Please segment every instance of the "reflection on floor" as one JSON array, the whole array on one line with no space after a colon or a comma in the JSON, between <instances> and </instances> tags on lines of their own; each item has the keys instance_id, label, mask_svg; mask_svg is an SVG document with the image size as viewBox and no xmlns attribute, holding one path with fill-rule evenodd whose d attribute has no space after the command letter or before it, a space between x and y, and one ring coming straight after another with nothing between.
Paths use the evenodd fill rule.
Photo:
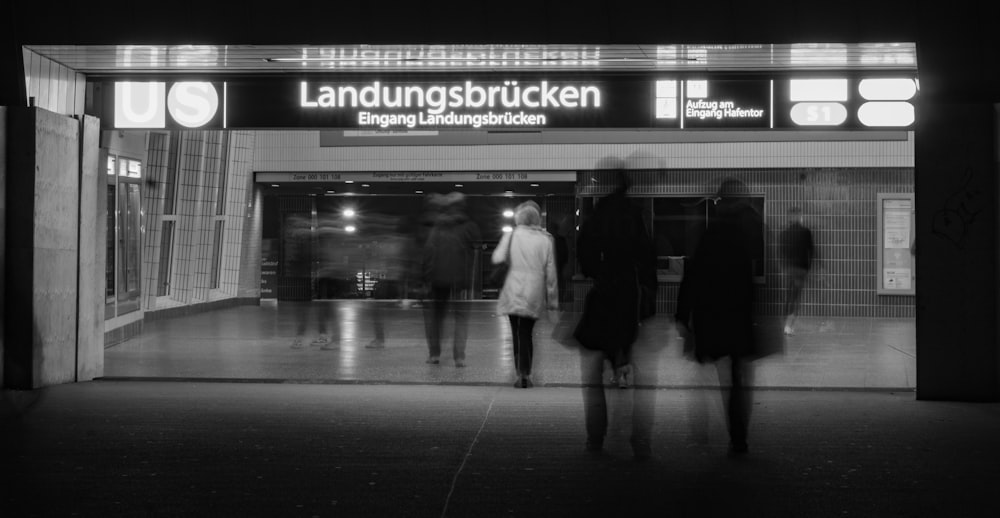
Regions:
<instances>
[{"instance_id":1,"label":"reflection on floor","mask_svg":"<svg viewBox=\"0 0 1000 518\"><path fill-rule=\"evenodd\" d=\"M284 302L274 305L244 306L146 323L143 335L105 350L105 377L195 378L273 380L292 382L320 382L510 384L514 376L508 319L494 313L495 301L466 302L470 312L466 367L456 368L451 357L451 319L446 322L440 365L428 365L423 310L417 305L361 300L349 301ZM891 319L800 317L794 335L788 336L784 354L756 361L754 386L782 388L915 389L915 323L913 319ZM710 386L718 383L715 367L698 365L685 358L671 319L660 315L644 325L633 363L638 367L637 384L663 387ZM579 354L551 339L552 323L541 320L535 328L534 380L536 385L575 385L580 383ZM384 349L365 348L374 338L374 318L376 309L383 315L386 339ZM326 344L312 343L320 332L317 321L322 316L331 335L339 329L339 339ZM309 326L301 347L293 347L297 328L303 317ZM564 318L578 318L577 314L566 314Z\"/></svg>"}]
</instances>

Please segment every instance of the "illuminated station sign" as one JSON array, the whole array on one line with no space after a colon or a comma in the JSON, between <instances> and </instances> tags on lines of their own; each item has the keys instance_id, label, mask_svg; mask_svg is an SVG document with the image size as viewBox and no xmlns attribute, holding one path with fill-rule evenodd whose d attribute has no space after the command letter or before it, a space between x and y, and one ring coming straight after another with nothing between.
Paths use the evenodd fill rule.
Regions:
<instances>
[{"instance_id":1,"label":"illuminated station sign","mask_svg":"<svg viewBox=\"0 0 1000 518\"><path fill-rule=\"evenodd\" d=\"M309 76L298 78L256 78L209 82L116 82L104 89L113 97L105 100L105 127L120 129L221 129L307 128L359 130L526 129L535 130L577 128L610 129L863 129L910 128L915 122L914 100L919 88L914 77L824 77L741 78L575 75L541 75L452 77L400 76L379 77Z\"/></svg>"}]
</instances>

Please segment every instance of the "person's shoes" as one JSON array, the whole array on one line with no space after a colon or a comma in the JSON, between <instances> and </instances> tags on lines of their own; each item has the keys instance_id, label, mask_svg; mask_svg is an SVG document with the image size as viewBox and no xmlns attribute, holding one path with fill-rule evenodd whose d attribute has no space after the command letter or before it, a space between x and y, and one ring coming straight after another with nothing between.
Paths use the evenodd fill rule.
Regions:
<instances>
[{"instance_id":1,"label":"person's shoes","mask_svg":"<svg viewBox=\"0 0 1000 518\"><path fill-rule=\"evenodd\" d=\"M456 368L464 368L466 365L465 361L463 360L455 360L455 364Z\"/></svg>"},{"instance_id":2,"label":"person's shoes","mask_svg":"<svg viewBox=\"0 0 1000 518\"><path fill-rule=\"evenodd\" d=\"M383 341L376 339L374 339L365 346L365 348L370 349L380 349L385 348L385 345Z\"/></svg>"},{"instance_id":3,"label":"person's shoes","mask_svg":"<svg viewBox=\"0 0 1000 518\"><path fill-rule=\"evenodd\" d=\"M630 364L626 364L621 367L615 369L614 375L612 379L613 382L617 382L619 388L625 389L629 387L629 378L632 373L632 367Z\"/></svg>"},{"instance_id":4,"label":"person's shoes","mask_svg":"<svg viewBox=\"0 0 1000 518\"><path fill-rule=\"evenodd\" d=\"M292 343L291 346L292 349L302 349L304 346L303 342L301 338L295 338Z\"/></svg>"},{"instance_id":5,"label":"person's shoes","mask_svg":"<svg viewBox=\"0 0 1000 518\"><path fill-rule=\"evenodd\" d=\"M326 335L320 335L320 336L315 339L315 340L311 342L311 345L318 346L322 346L328 344L329 344L330 340Z\"/></svg>"},{"instance_id":6,"label":"person's shoes","mask_svg":"<svg viewBox=\"0 0 1000 518\"><path fill-rule=\"evenodd\" d=\"M652 455L651 452L651 446L648 440L640 440L630 439L630 443L632 447L634 460L641 461L650 459Z\"/></svg>"},{"instance_id":7,"label":"person's shoes","mask_svg":"<svg viewBox=\"0 0 1000 518\"><path fill-rule=\"evenodd\" d=\"M593 453L600 453L603 449L603 437L599 438L593 437L588 437L586 441L585 446L586 451Z\"/></svg>"},{"instance_id":8,"label":"person's shoes","mask_svg":"<svg viewBox=\"0 0 1000 518\"><path fill-rule=\"evenodd\" d=\"M731 442L729 448L729 454L732 456L740 456L744 455L748 453L748 445L744 440L739 442Z\"/></svg>"},{"instance_id":9,"label":"person's shoes","mask_svg":"<svg viewBox=\"0 0 1000 518\"><path fill-rule=\"evenodd\" d=\"M791 326L787 325L785 325L784 328L784 334L789 335L795 334L794 333L793 329Z\"/></svg>"},{"instance_id":10,"label":"person's shoes","mask_svg":"<svg viewBox=\"0 0 1000 518\"><path fill-rule=\"evenodd\" d=\"M524 378L519 376L515 382L513 386L515 387L513 388L523 388Z\"/></svg>"},{"instance_id":11,"label":"person's shoes","mask_svg":"<svg viewBox=\"0 0 1000 518\"><path fill-rule=\"evenodd\" d=\"M433 356L428 358L425 362L425 363L429 364L433 364L435 365L440 363L439 358L435 356Z\"/></svg>"},{"instance_id":12,"label":"person's shoes","mask_svg":"<svg viewBox=\"0 0 1000 518\"><path fill-rule=\"evenodd\" d=\"M529 388L533 387L533 384L531 380L528 376L525 376L521 378L522 388Z\"/></svg>"}]
</instances>

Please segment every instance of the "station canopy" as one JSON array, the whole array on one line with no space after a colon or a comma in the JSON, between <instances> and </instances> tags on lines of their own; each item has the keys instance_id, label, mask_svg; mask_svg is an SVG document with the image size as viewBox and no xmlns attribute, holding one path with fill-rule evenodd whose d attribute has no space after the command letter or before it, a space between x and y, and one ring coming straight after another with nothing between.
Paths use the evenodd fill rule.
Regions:
<instances>
[{"instance_id":1,"label":"station canopy","mask_svg":"<svg viewBox=\"0 0 1000 518\"><path fill-rule=\"evenodd\" d=\"M102 76L221 74L255 75L303 73L370 72L530 72L553 71L614 73L698 72L723 73L830 71L886 71L913 72L917 70L916 44L900 43L837 43L696 45L684 44L643 45L487 45L74 45L26 45L26 49L87 75Z\"/></svg>"}]
</instances>

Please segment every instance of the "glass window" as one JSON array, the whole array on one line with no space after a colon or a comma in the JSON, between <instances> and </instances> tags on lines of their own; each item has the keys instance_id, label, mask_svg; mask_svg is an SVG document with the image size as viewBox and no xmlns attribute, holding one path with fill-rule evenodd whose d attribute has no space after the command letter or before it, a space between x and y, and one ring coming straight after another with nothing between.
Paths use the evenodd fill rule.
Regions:
<instances>
[{"instance_id":1,"label":"glass window","mask_svg":"<svg viewBox=\"0 0 1000 518\"><path fill-rule=\"evenodd\" d=\"M175 222L173 221L163 221L162 223L158 278L157 287L157 296L165 296L170 294L170 279L172 268L172 244Z\"/></svg>"},{"instance_id":2,"label":"glass window","mask_svg":"<svg viewBox=\"0 0 1000 518\"><path fill-rule=\"evenodd\" d=\"M116 187L112 179L107 187L107 212L106 223L107 227L106 244L106 273L105 296L109 302L113 302L115 293L116 269L115 270L116 258L116 248L115 244L117 231Z\"/></svg>"},{"instance_id":3,"label":"glass window","mask_svg":"<svg viewBox=\"0 0 1000 518\"><path fill-rule=\"evenodd\" d=\"M171 132L166 168L163 181L164 204L163 215L175 215L176 180L178 176L178 167L180 148L181 132Z\"/></svg>"},{"instance_id":4,"label":"glass window","mask_svg":"<svg viewBox=\"0 0 1000 518\"><path fill-rule=\"evenodd\" d=\"M211 277L211 289L219 288L220 282L221 256L223 241L224 220L217 220L215 223L215 229L213 251Z\"/></svg>"},{"instance_id":5,"label":"glass window","mask_svg":"<svg viewBox=\"0 0 1000 518\"><path fill-rule=\"evenodd\" d=\"M217 216L225 214L225 206L227 185L228 169L228 159L229 133L223 130L222 135L221 149L219 167L219 178L217 190L216 211Z\"/></svg>"}]
</instances>

